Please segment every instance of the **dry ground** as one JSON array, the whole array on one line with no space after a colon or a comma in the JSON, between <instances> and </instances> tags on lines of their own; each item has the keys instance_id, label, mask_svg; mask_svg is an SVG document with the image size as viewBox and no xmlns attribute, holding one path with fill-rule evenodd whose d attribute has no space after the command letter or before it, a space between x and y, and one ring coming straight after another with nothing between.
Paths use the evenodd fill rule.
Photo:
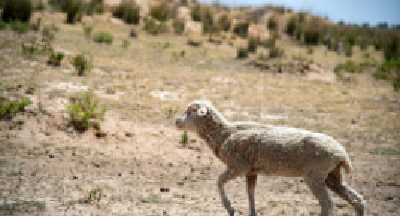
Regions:
<instances>
[{"instance_id":1,"label":"dry ground","mask_svg":"<svg viewBox=\"0 0 400 216\"><path fill-rule=\"evenodd\" d=\"M94 32L107 29L115 36L113 45L96 44L90 39L85 39L81 25L65 25L63 14L44 14L44 24L55 24L60 28L53 43L55 50L68 53L60 68L46 66L47 56L26 57L22 55L20 44L37 36L34 32L21 36L8 30L0 32L0 68L1 96L10 98L23 94L34 102L28 109L11 120L0 121L0 214L29 215L227 215L222 206L215 184L218 174L224 170L224 165L215 158L205 144L194 135L189 133L189 144L185 146L181 143L181 133L174 128L174 118L194 99L204 98L210 100L230 120L252 120L265 123L299 127L331 135L343 144L351 157L354 169L347 179L350 185L363 194L367 202L368 215L400 215L400 95L393 92L390 82L374 80L369 71L354 75L356 83L345 83L333 80L325 81L317 80L325 74L309 79L305 76L290 74L274 74L245 65L245 61L235 60L236 49L224 43L220 47L206 42L200 49L186 46L187 36L150 36L139 30L139 39L127 38L131 27L98 20L94 26ZM291 178L259 176L256 194L256 208L259 215L318 215L319 205L300 178ZM105 119L101 124L103 131L107 132L107 138L96 138L91 130L80 134L65 125L66 106L69 102L69 98L85 91L92 91L108 109ZM247 199L244 178L227 183L227 193L239 215L248 215ZM70 62L72 56L83 52L93 57L93 67L89 76L79 77ZM330 53L325 57L316 51L315 57L329 72L335 64L347 60ZM352 207L334 194L335 215L354 215ZM283 44L289 53L305 52L305 48ZM86 201L94 191L101 191L100 200ZM131 45L127 48L121 47L122 39L130 39ZM36 86L35 92L31 95L24 92L30 86ZM173 52L185 51L185 57L175 58ZM44 111L38 111L37 102L42 102ZM113 89L115 93L107 95L107 89ZM354 59L361 58L362 54L356 53ZM326 71L326 76L333 75Z\"/></svg>"}]
</instances>

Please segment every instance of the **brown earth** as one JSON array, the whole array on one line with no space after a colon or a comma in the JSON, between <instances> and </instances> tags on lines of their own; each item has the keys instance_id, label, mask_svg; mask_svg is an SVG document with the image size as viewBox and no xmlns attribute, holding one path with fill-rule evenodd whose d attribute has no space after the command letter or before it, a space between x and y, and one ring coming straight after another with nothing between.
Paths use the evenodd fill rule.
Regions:
<instances>
[{"instance_id":1,"label":"brown earth","mask_svg":"<svg viewBox=\"0 0 400 216\"><path fill-rule=\"evenodd\" d=\"M232 47L225 42L218 46L208 43L205 35L201 47L187 46L187 36L164 35L160 36L149 36L137 28L139 39L129 39L130 25L114 25L102 20L94 24L94 33L101 30L111 31L114 36L113 45L97 44L85 37L81 25L64 25L64 15L44 13L44 25L55 24L60 28L52 44L55 50L68 54L59 67L46 66L48 55L23 56L20 43L39 38L40 34L32 32L25 35L18 35L8 30L0 31L0 68L1 96L10 99L25 95L34 103L13 118L0 121L0 215L227 215L220 201L215 182L218 176L225 168L200 139L190 133L188 145L181 144L182 133L174 129L174 119L192 100L202 98L210 100L230 120L250 120L271 124L298 127L331 135L343 144L350 155L354 169L346 178L349 184L365 196L367 203L367 215L400 215L400 95L394 92L390 82L374 80L369 71L351 76L358 82L346 83L324 76L325 71L332 71L334 64L347 60L331 52L326 56L314 52L315 60L322 64L324 71L310 77L300 74L277 73L248 66L245 61L235 60L237 40ZM318 203L300 178L259 176L256 192L256 208L259 215L317 215L319 211ZM80 134L68 126L68 115L66 108L71 98L90 90L108 110L100 128L108 135L104 138L95 138L93 128ZM248 204L244 177L227 183L227 193L239 215L248 215ZM92 57L93 65L90 75L79 77L70 62L73 56L83 52ZM335 215L354 215L352 207L334 194ZM306 53L305 47L283 44L286 53ZM128 49L121 46L123 39L131 40ZM356 53L352 60L358 60L363 53ZM33 85L35 90L29 95L26 90ZM94 191L101 191L98 201L95 197ZM186 51L183 57L178 55L182 50ZM372 56L380 54L370 51ZM38 106L39 101L42 105L42 111Z\"/></svg>"}]
</instances>

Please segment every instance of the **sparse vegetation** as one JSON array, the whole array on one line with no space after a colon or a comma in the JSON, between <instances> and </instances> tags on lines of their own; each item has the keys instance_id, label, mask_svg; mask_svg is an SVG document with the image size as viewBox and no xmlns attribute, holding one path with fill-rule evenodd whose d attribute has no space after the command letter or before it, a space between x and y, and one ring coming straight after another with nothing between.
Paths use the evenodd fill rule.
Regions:
<instances>
[{"instance_id":1,"label":"sparse vegetation","mask_svg":"<svg viewBox=\"0 0 400 216\"><path fill-rule=\"evenodd\" d=\"M237 23L233 30L234 33L239 36L243 38L246 38L248 34L248 32L249 22L241 22Z\"/></svg>"},{"instance_id":2,"label":"sparse vegetation","mask_svg":"<svg viewBox=\"0 0 400 216\"><path fill-rule=\"evenodd\" d=\"M85 131L94 124L90 120L94 119L98 120L102 120L106 111L106 108L99 105L99 101L90 93L86 92L84 95L83 99L79 99L72 104L67 106L67 110L70 116L70 123L76 130L81 131Z\"/></svg>"},{"instance_id":3,"label":"sparse vegetation","mask_svg":"<svg viewBox=\"0 0 400 216\"><path fill-rule=\"evenodd\" d=\"M182 34L184 31L185 24L184 20L179 19L175 19L173 22L174 33L177 34Z\"/></svg>"},{"instance_id":4,"label":"sparse vegetation","mask_svg":"<svg viewBox=\"0 0 400 216\"><path fill-rule=\"evenodd\" d=\"M77 71L79 76L83 76L84 75L86 71L88 71L91 65L91 61L83 54L78 54L80 55L76 55L73 59L73 61L72 63Z\"/></svg>"},{"instance_id":5,"label":"sparse vegetation","mask_svg":"<svg viewBox=\"0 0 400 216\"><path fill-rule=\"evenodd\" d=\"M297 28L297 20L296 16L292 16L289 20L286 27L286 33L289 35L293 36L295 32L295 31Z\"/></svg>"},{"instance_id":6,"label":"sparse vegetation","mask_svg":"<svg viewBox=\"0 0 400 216\"><path fill-rule=\"evenodd\" d=\"M166 27L165 23L161 22L159 22L151 18L147 18L149 19L146 19L144 28L149 34L156 35L160 33L165 33L167 31L167 27Z\"/></svg>"},{"instance_id":7,"label":"sparse vegetation","mask_svg":"<svg viewBox=\"0 0 400 216\"><path fill-rule=\"evenodd\" d=\"M86 37L90 37L91 35L91 31L92 33L93 27L91 26L83 26L84 33Z\"/></svg>"},{"instance_id":8,"label":"sparse vegetation","mask_svg":"<svg viewBox=\"0 0 400 216\"><path fill-rule=\"evenodd\" d=\"M151 6L150 13L149 11L151 17L159 21L165 22L169 16L168 6L166 2L165 3L164 1L159 4L152 7Z\"/></svg>"},{"instance_id":9,"label":"sparse vegetation","mask_svg":"<svg viewBox=\"0 0 400 216\"><path fill-rule=\"evenodd\" d=\"M123 48L128 48L130 46L130 42L126 39L124 39L122 45Z\"/></svg>"},{"instance_id":10,"label":"sparse vegetation","mask_svg":"<svg viewBox=\"0 0 400 216\"><path fill-rule=\"evenodd\" d=\"M347 63L341 64L339 64L335 66L334 71L335 72L337 73L341 71L344 71L352 73L359 73L363 72L363 67L359 65L358 65L353 61L349 60L345 62Z\"/></svg>"},{"instance_id":11,"label":"sparse vegetation","mask_svg":"<svg viewBox=\"0 0 400 216\"><path fill-rule=\"evenodd\" d=\"M47 62L48 65L52 66L56 66L56 67L61 65L61 61L62 61L64 57L64 53L60 52L52 52L49 57L49 60Z\"/></svg>"},{"instance_id":12,"label":"sparse vegetation","mask_svg":"<svg viewBox=\"0 0 400 216\"><path fill-rule=\"evenodd\" d=\"M51 26L45 26L42 31L42 33L43 37L47 39L48 40L54 40L55 36L55 32L54 34L53 30Z\"/></svg>"},{"instance_id":13,"label":"sparse vegetation","mask_svg":"<svg viewBox=\"0 0 400 216\"><path fill-rule=\"evenodd\" d=\"M239 49L238 47L237 54L237 58L240 59L247 58L248 56L248 50L246 48L240 47Z\"/></svg>"},{"instance_id":14,"label":"sparse vegetation","mask_svg":"<svg viewBox=\"0 0 400 216\"><path fill-rule=\"evenodd\" d=\"M259 39L257 38L249 38L248 43L248 52L254 52L252 53L256 52L259 41Z\"/></svg>"},{"instance_id":15,"label":"sparse vegetation","mask_svg":"<svg viewBox=\"0 0 400 216\"><path fill-rule=\"evenodd\" d=\"M11 28L14 32L15 31L20 34L24 34L28 32L30 29L30 25L28 23L24 22L17 21L13 21L11 22L10 23Z\"/></svg>"},{"instance_id":16,"label":"sparse vegetation","mask_svg":"<svg viewBox=\"0 0 400 216\"><path fill-rule=\"evenodd\" d=\"M101 31L97 33L94 36L94 41L97 43L101 43L112 44L113 42L113 35L110 33L105 31Z\"/></svg>"},{"instance_id":17,"label":"sparse vegetation","mask_svg":"<svg viewBox=\"0 0 400 216\"><path fill-rule=\"evenodd\" d=\"M284 49L282 48L277 47L274 47L270 48L269 54L269 58L279 58L283 57L284 53Z\"/></svg>"},{"instance_id":18,"label":"sparse vegetation","mask_svg":"<svg viewBox=\"0 0 400 216\"><path fill-rule=\"evenodd\" d=\"M12 116L16 114L18 112L22 112L24 111L26 106L27 106L32 103L31 102L29 98L22 97L21 100L22 101L13 101L7 102L3 101L0 97L0 120L6 117L7 116Z\"/></svg>"},{"instance_id":19,"label":"sparse vegetation","mask_svg":"<svg viewBox=\"0 0 400 216\"><path fill-rule=\"evenodd\" d=\"M276 17L270 17L268 20L268 21L267 25L268 29L273 30L277 30L278 26L276 19Z\"/></svg>"},{"instance_id":20,"label":"sparse vegetation","mask_svg":"<svg viewBox=\"0 0 400 216\"><path fill-rule=\"evenodd\" d=\"M227 14L224 14L220 16L218 20L218 28L224 31L229 31L231 27L231 21L228 16Z\"/></svg>"},{"instance_id":21,"label":"sparse vegetation","mask_svg":"<svg viewBox=\"0 0 400 216\"><path fill-rule=\"evenodd\" d=\"M181 142L184 146L188 144L188 135L187 131L183 131L185 132L183 133L181 138Z\"/></svg>"},{"instance_id":22,"label":"sparse vegetation","mask_svg":"<svg viewBox=\"0 0 400 216\"><path fill-rule=\"evenodd\" d=\"M374 78L378 79L379 80L386 80L390 78L390 73L384 72L378 70L376 71L372 74Z\"/></svg>"}]
</instances>

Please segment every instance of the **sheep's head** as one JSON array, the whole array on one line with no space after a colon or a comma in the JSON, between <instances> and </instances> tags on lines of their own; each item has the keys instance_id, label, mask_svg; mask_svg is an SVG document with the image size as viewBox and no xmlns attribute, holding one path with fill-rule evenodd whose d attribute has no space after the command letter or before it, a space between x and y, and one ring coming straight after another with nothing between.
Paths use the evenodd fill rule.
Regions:
<instances>
[{"instance_id":1,"label":"sheep's head","mask_svg":"<svg viewBox=\"0 0 400 216\"><path fill-rule=\"evenodd\" d=\"M206 121L206 117L210 114L210 109L211 105L208 101L200 100L196 100L189 104L187 108L176 121L176 126L178 130L183 130L193 132L197 132L197 129Z\"/></svg>"}]
</instances>

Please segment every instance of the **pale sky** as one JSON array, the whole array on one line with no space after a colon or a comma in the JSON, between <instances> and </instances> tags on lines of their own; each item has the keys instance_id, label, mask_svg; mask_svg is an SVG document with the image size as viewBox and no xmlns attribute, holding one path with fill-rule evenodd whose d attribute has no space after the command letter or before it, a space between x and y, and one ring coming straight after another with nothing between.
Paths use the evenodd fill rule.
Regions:
<instances>
[{"instance_id":1,"label":"pale sky","mask_svg":"<svg viewBox=\"0 0 400 216\"><path fill-rule=\"evenodd\" d=\"M361 24L367 21L371 26L375 26L378 22L386 22L390 25L395 24L400 24L400 0L220 0L218 1L224 5L231 6L260 6L268 4L277 5L282 5L286 7L291 7L295 12L302 11L300 10L311 12L311 14L322 16L328 16L332 21L336 22L343 20L347 23L354 23ZM199 0L199 2L211 3L214 0Z\"/></svg>"}]
</instances>

